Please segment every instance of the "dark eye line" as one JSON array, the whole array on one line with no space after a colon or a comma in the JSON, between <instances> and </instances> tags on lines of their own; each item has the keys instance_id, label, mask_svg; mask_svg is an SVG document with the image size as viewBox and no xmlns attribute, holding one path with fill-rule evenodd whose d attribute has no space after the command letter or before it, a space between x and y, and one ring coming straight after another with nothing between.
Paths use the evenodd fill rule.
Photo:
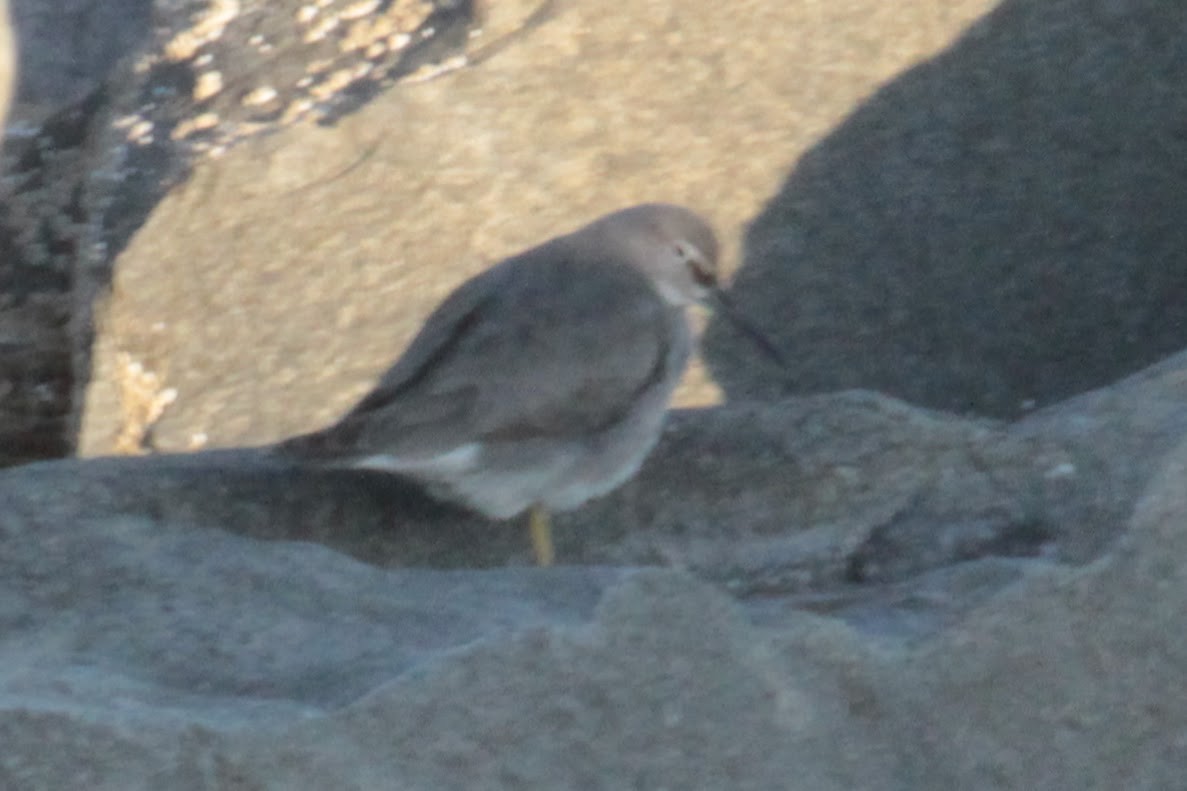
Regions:
<instances>
[{"instance_id":1,"label":"dark eye line","mask_svg":"<svg viewBox=\"0 0 1187 791\"><path fill-rule=\"evenodd\" d=\"M712 287L716 285L716 279L713 273L699 266L694 261L690 261L689 265L694 281L700 285L706 287Z\"/></svg>"},{"instance_id":2,"label":"dark eye line","mask_svg":"<svg viewBox=\"0 0 1187 791\"><path fill-rule=\"evenodd\" d=\"M703 266L698 256L693 255L684 243L676 242L673 249L677 256L685 260L694 281L699 285L706 288L715 288L717 283L715 274Z\"/></svg>"}]
</instances>

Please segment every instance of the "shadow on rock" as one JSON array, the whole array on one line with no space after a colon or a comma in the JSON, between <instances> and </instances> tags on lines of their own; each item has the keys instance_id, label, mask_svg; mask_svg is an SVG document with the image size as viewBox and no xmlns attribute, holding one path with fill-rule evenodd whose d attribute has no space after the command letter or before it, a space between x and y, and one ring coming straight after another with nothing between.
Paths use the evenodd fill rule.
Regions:
<instances>
[{"instance_id":1,"label":"shadow on rock","mask_svg":"<svg viewBox=\"0 0 1187 791\"><path fill-rule=\"evenodd\" d=\"M320 10L299 0L268 3L198 3L167 7L144 0L101 2L94 0L14 0L11 13L19 42L19 96L11 111L0 170L0 324L7 331L0 348L0 467L71 454L76 446L76 413L90 375L94 302L110 290L113 262L171 188L184 181L198 157L216 156L242 140L309 118L327 125L362 106L390 84L461 51L475 15L470 0L444 0L416 5L377 3L365 10ZM398 45L362 39L360 31L386 30Z\"/></svg>"},{"instance_id":2,"label":"shadow on rock","mask_svg":"<svg viewBox=\"0 0 1187 791\"><path fill-rule=\"evenodd\" d=\"M1187 95L1180 89L1187 79L1182 43L1187 33L1187 6L1140 0L1104 4L1083 0L1006 1L947 50L884 87L804 157L748 232L734 297L770 333L792 363L784 381L766 365L732 363L753 357L729 329L711 325L705 347L713 372L731 397L763 397L861 387L878 390L929 407L1005 418L1110 383L1187 345L1187 209Z\"/></svg>"}]
</instances>

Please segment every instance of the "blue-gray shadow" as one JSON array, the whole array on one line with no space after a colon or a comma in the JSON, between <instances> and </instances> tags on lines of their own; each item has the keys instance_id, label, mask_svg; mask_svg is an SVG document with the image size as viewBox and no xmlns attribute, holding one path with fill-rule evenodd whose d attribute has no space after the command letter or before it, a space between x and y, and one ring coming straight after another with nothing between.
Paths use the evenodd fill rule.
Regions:
<instances>
[{"instance_id":1,"label":"blue-gray shadow","mask_svg":"<svg viewBox=\"0 0 1187 791\"><path fill-rule=\"evenodd\" d=\"M749 227L732 297L769 334L790 362L785 372L768 365L721 321L711 323L704 342L709 367L731 399L868 388L937 409L1007 418L1117 380L1187 345L1187 90L1187 5L1146 0L1007 0L972 26L944 52L904 73L878 91L800 159L779 191Z\"/></svg>"}]
</instances>

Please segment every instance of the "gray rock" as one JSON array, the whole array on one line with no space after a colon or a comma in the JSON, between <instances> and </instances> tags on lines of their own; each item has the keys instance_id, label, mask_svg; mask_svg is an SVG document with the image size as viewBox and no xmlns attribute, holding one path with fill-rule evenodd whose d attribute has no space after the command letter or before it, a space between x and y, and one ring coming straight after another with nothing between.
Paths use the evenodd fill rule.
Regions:
<instances>
[{"instance_id":1,"label":"gray rock","mask_svg":"<svg viewBox=\"0 0 1187 791\"><path fill-rule=\"evenodd\" d=\"M915 654L897 697L914 711L904 735L914 746L907 761L928 787L997 788L1171 788L1180 785L1186 760L1187 702L1174 692L1187 681L1187 640L1183 626L1187 607L1187 575L1180 560L1187 549L1184 516L1187 512L1187 445L1180 445L1168 458L1137 507L1127 534L1110 554L1079 572L1053 572L1010 591Z\"/></svg>"},{"instance_id":2,"label":"gray rock","mask_svg":"<svg viewBox=\"0 0 1187 791\"><path fill-rule=\"evenodd\" d=\"M19 88L16 98L21 108L18 118L22 124L34 125L100 90L120 59L138 51L152 36L153 0L117 0L106 2L91 0L11 0L12 22L21 46L19 54Z\"/></svg>"},{"instance_id":3,"label":"gray rock","mask_svg":"<svg viewBox=\"0 0 1187 791\"><path fill-rule=\"evenodd\" d=\"M732 403L710 409L677 411L640 475L609 496L556 519L558 554L566 562L623 566L659 563L688 569L740 596L800 596L822 608L845 606L857 591L896 586L929 571L984 558L1042 558L1080 564L1095 559L1115 539L1162 456L1187 434L1183 376L1187 355L1180 355L1123 382L1008 425L927 412L884 397L860 392L768 403ZM414 485L383 474L296 468L269 456L266 449L242 449L144 458L114 458L25 466L0 475L0 490L14 514L67 521L134 515L165 524L179 523L223 529L258 539L316 541L372 564L393 567L477 568L529 561L522 523L494 524L429 499Z\"/></svg>"},{"instance_id":4,"label":"gray rock","mask_svg":"<svg viewBox=\"0 0 1187 791\"><path fill-rule=\"evenodd\" d=\"M255 136L272 133L303 120L334 121L364 104L384 88L424 67L429 68L460 53L473 17L473 3L452 0L308 5L301 0L171 2L146 0L13 0L13 25L20 41L20 83L0 164L0 397L0 466L68 455L75 450L82 390L90 377L90 348L95 335L93 301L107 294L114 259L168 191L183 181L193 163Z\"/></svg>"},{"instance_id":5,"label":"gray rock","mask_svg":"<svg viewBox=\"0 0 1187 791\"><path fill-rule=\"evenodd\" d=\"M456 572L375 569L307 543L268 543L136 517L103 516L71 522L7 515L0 521L0 577L5 583L0 672L0 784L11 789L135 788L615 788L630 787L840 789L1173 787L1182 773L1187 704L1171 693L1185 682L1187 579L1181 568L1186 443L1173 453L1143 497L1126 535L1111 553L1081 569L1035 568L930 639L906 644L852 630L836 620L790 611L773 627L755 625L752 609L677 572L585 568Z\"/></svg>"}]
</instances>

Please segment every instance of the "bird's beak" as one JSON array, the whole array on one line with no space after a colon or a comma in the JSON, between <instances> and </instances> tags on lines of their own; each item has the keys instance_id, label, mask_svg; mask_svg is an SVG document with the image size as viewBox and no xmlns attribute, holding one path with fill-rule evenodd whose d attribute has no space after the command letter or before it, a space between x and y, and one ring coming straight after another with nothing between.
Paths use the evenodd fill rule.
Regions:
<instances>
[{"instance_id":1,"label":"bird's beak","mask_svg":"<svg viewBox=\"0 0 1187 791\"><path fill-rule=\"evenodd\" d=\"M746 319L736 308L728 296L719 288L713 288L708 292L705 304L713 311L722 315L742 334L748 338L773 362L788 372L790 367L780 351L775 346L763 333Z\"/></svg>"}]
</instances>

